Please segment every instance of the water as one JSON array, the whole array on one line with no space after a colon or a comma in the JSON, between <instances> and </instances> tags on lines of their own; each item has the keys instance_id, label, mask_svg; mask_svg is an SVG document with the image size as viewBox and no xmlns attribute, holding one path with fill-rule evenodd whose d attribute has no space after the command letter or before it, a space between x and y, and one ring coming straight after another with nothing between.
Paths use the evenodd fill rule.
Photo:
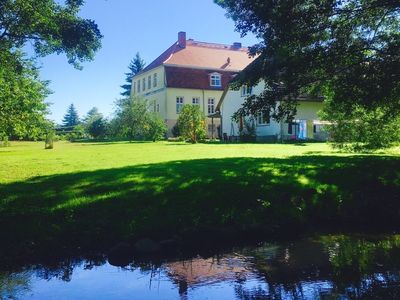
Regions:
<instances>
[{"instance_id":1,"label":"water","mask_svg":"<svg viewBox=\"0 0 400 300\"><path fill-rule=\"evenodd\" d=\"M124 267L111 266L104 255L82 259L70 259L57 262L23 267L16 270L0 270L0 299L7 299L220 299L384 299L400 299L400 235L378 236L351 236L338 235L307 238L289 242L268 242L250 246L233 248L227 251L205 257L197 256L178 259L137 259Z\"/></svg>"}]
</instances>

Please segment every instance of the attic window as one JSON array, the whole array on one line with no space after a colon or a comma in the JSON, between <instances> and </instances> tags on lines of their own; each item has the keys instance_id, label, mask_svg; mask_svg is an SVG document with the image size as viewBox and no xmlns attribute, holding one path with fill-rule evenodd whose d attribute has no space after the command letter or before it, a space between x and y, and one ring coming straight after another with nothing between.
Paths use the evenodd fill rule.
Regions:
<instances>
[{"instance_id":1,"label":"attic window","mask_svg":"<svg viewBox=\"0 0 400 300\"><path fill-rule=\"evenodd\" d=\"M210 75L210 86L215 87L221 87L221 75L218 73L214 73Z\"/></svg>"}]
</instances>

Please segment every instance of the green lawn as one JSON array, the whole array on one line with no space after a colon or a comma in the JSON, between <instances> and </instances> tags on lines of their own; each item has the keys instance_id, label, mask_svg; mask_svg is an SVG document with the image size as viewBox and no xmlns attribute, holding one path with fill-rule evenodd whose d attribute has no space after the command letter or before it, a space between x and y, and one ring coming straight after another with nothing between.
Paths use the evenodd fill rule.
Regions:
<instances>
[{"instance_id":1,"label":"green lawn","mask_svg":"<svg viewBox=\"0 0 400 300\"><path fill-rule=\"evenodd\" d=\"M7 254L38 248L46 249L51 246L71 246L94 247L98 244L109 244L142 236L165 236L223 228L262 227L277 231L292 228L309 230L325 228L395 228L400 225L400 155L399 149L373 155L342 154L332 151L327 144L302 144L292 145L270 144L190 144L162 142L156 143L77 143L57 142L54 150L43 150L43 143L13 142L11 147L0 149L0 232L2 241L8 246L1 250Z\"/></svg>"}]
</instances>

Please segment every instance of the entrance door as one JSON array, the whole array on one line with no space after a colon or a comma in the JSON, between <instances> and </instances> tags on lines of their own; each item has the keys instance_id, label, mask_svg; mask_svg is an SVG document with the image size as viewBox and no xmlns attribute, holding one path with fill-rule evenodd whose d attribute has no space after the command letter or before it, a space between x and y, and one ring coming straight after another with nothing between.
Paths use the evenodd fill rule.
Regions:
<instances>
[{"instance_id":1,"label":"entrance door","mask_svg":"<svg viewBox=\"0 0 400 300\"><path fill-rule=\"evenodd\" d=\"M299 128L297 136L298 139L306 139L307 137L307 121L305 120L299 120L297 121Z\"/></svg>"}]
</instances>

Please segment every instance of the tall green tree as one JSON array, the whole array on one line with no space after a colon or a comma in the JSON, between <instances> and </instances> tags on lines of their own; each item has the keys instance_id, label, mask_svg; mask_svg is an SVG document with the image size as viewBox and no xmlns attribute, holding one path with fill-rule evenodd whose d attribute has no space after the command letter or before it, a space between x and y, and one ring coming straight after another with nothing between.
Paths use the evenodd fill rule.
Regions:
<instances>
[{"instance_id":1,"label":"tall green tree","mask_svg":"<svg viewBox=\"0 0 400 300\"><path fill-rule=\"evenodd\" d=\"M85 123L89 120L97 117L100 116L102 117L102 115L99 111L97 107L94 107L92 108L88 111L86 115L83 119L83 123Z\"/></svg>"},{"instance_id":2,"label":"tall green tree","mask_svg":"<svg viewBox=\"0 0 400 300\"><path fill-rule=\"evenodd\" d=\"M100 48L102 35L94 21L79 17L80 8L84 2L83 0L66 0L64 5L54 0L2 0L0 3L0 52L6 52L13 53L14 49L24 47L28 42L32 44L34 49L37 54L43 56L52 53L65 53L69 62L78 68L80 62L94 59L94 53Z\"/></svg>"},{"instance_id":3,"label":"tall green tree","mask_svg":"<svg viewBox=\"0 0 400 300\"><path fill-rule=\"evenodd\" d=\"M96 138L104 137L106 135L107 123L106 119L103 116L98 110L96 107L91 108L86 115L83 120L83 123L85 130L91 137Z\"/></svg>"},{"instance_id":4,"label":"tall green tree","mask_svg":"<svg viewBox=\"0 0 400 300\"><path fill-rule=\"evenodd\" d=\"M167 130L164 120L156 113L150 111L151 106L146 100L139 97L131 97L118 100L117 99L116 106L115 118L111 121L112 131L119 136L126 137L130 140L151 140L155 141L163 138Z\"/></svg>"},{"instance_id":5,"label":"tall green tree","mask_svg":"<svg viewBox=\"0 0 400 300\"><path fill-rule=\"evenodd\" d=\"M36 139L42 136L45 130L47 122L45 116L48 110L48 105L45 101L46 96L50 93L48 86L48 82L42 81L39 77L38 69L32 60L22 58L23 54L19 51L13 54L14 56L9 53L0 51L0 60L4 62L0 68L0 140L6 140L12 138L21 138ZM15 56L18 62L16 64Z\"/></svg>"},{"instance_id":6,"label":"tall green tree","mask_svg":"<svg viewBox=\"0 0 400 300\"><path fill-rule=\"evenodd\" d=\"M121 86L123 90L123 93L122 91L120 95L129 97L131 95L132 83L132 78L141 71L143 70L146 64L142 58L141 59L140 55L138 51L135 56L130 63L128 67L129 71L128 73L125 73L126 77L125 81L126 83L125 84Z\"/></svg>"},{"instance_id":7,"label":"tall green tree","mask_svg":"<svg viewBox=\"0 0 400 300\"><path fill-rule=\"evenodd\" d=\"M43 101L49 93L48 82L41 80L33 58L29 58L20 50L28 45L32 46L36 56L43 56L53 53L59 54L63 53L67 56L68 62L77 68L81 67L80 63L85 61L92 60L96 51L100 48L102 36L95 23L91 20L82 18L78 16L80 8L83 4L83 0L67 0L62 4L54 0L0 0L0 134L3 138L12 136L35 138L46 127L42 124L47 112L47 104Z\"/></svg>"},{"instance_id":8,"label":"tall green tree","mask_svg":"<svg viewBox=\"0 0 400 300\"><path fill-rule=\"evenodd\" d=\"M73 103L71 103L68 108L66 113L63 118L63 126L66 127L73 127L79 124L79 116L77 111Z\"/></svg>"},{"instance_id":9,"label":"tall green tree","mask_svg":"<svg viewBox=\"0 0 400 300\"><path fill-rule=\"evenodd\" d=\"M394 120L400 111L400 2L387 0L356 0L352 1L330 0L302 0L298 1L284 0L280 1L268 0L263 1L245 0L215 0L215 2L227 10L227 15L235 21L236 30L242 34L253 33L261 41L249 49L251 54L257 56L254 62L237 77L232 87L238 88L241 84L254 85L263 79L266 84L265 89L260 96L249 97L237 114L242 115L254 114L261 109L271 111L274 118L278 120L291 118L294 113L298 96L305 94L329 96L330 101L347 116L351 117L353 111L358 107L371 112L380 109L388 120Z\"/></svg>"}]
</instances>

